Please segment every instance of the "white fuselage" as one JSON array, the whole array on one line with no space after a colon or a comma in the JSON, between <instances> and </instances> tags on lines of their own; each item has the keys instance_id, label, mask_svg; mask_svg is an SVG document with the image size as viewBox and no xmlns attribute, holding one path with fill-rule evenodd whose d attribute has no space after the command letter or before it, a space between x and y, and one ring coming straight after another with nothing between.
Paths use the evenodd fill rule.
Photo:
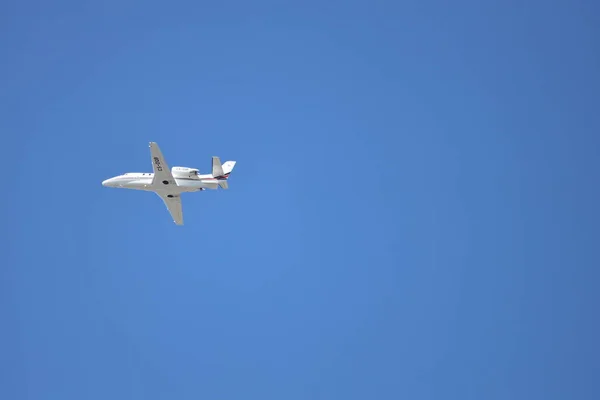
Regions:
<instances>
[{"instance_id":1,"label":"white fuselage","mask_svg":"<svg viewBox=\"0 0 600 400\"><path fill-rule=\"evenodd\" d=\"M156 182L153 186L154 173L127 173L103 181L102 185L108 187L120 188L149 191L155 192L160 191L166 191L173 193L194 192L209 189L217 189L220 181L209 174L183 178L179 177L174 177L176 185L169 185L165 186L160 182Z\"/></svg>"},{"instance_id":2,"label":"white fuselage","mask_svg":"<svg viewBox=\"0 0 600 400\"><path fill-rule=\"evenodd\" d=\"M229 189L228 181L230 174L236 165L236 161L232 160L221 163L219 156L212 156L212 167L211 174L200 175L198 168L176 166L170 169L157 143L149 141L153 173L127 173L104 180L101 185L108 187L130 189L157 193L166 206L176 225L183 225L183 213L181 197L182 193L203 191L207 189Z\"/></svg>"}]
</instances>

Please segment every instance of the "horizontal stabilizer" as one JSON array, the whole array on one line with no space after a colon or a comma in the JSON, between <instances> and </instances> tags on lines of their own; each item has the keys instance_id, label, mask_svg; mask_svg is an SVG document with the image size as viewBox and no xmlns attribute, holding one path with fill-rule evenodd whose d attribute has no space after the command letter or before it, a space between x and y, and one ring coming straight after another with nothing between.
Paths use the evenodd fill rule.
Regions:
<instances>
[{"instance_id":1,"label":"horizontal stabilizer","mask_svg":"<svg viewBox=\"0 0 600 400\"><path fill-rule=\"evenodd\" d=\"M228 189L228 182L226 180L222 180L220 181L219 182L219 186L223 189Z\"/></svg>"},{"instance_id":2,"label":"horizontal stabilizer","mask_svg":"<svg viewBox=\"0 0 600 400\"><path fill-rule=\"evenodd\" d=\"M224 175L224 174L221 162L219 157L213 155L212 160L212 176L215 177L220 177Z\"/></svg>"}]
</instances>

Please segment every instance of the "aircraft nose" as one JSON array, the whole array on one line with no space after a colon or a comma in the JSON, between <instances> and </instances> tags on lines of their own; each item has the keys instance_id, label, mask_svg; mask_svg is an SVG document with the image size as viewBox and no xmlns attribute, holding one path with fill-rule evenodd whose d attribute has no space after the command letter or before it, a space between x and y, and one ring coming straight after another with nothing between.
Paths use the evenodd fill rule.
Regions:
<instances>
[{"instance_id":1,"label":"aircraft nose","mask_svg":"<svg viewBox=\"0 0 600 400\"><path fill-rule=\"evenodd\" d=\"M107 187L111 186L112 180L112 178L108 179L107 179L102 182L102 186L106 186Z\"/></svg>"}]
</instances>

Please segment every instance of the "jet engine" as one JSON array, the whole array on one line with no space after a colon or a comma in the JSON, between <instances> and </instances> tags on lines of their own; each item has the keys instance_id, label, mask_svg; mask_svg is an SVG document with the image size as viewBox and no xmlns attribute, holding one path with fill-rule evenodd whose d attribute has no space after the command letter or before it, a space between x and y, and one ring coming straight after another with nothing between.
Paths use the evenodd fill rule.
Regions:
<instances>
[{"instance_id":1,"label":"jet engine","mask_svg":"<svg viewBox=\"0 0 600 400\"><path fill-rule=\"evenodd\" d=\"M198 169L183 167L174 167L170 170L174 178L195 178L199 175L199 171Z\"/></svg>"}]
</instances>

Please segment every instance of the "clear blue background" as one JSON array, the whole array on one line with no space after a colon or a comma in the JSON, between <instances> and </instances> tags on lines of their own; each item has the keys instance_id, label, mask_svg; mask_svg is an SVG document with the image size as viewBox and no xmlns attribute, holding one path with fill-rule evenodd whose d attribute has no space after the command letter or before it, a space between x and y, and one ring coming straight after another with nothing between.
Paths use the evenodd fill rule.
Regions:
<instances>
[{"instance_id":1,"label":"clear blue background","mask_svg":"<svg viewBox=\"0 0 600 400\"><path fill-rule=\"evenodd\" d=\"M8 0L0 4L0 124L3 172L0 277L0 399L11 399L599 399L599 201L600 7L593 1L563 1L255 2L61 2ZM209 173L211 155L238 162L227 190L184 195L185 226L175 226L159 198L153 194L101 187L101 181L124 172L151 172L148 141L158 141L170 166L191 166Z\"/></svg>"}]
</instances>

